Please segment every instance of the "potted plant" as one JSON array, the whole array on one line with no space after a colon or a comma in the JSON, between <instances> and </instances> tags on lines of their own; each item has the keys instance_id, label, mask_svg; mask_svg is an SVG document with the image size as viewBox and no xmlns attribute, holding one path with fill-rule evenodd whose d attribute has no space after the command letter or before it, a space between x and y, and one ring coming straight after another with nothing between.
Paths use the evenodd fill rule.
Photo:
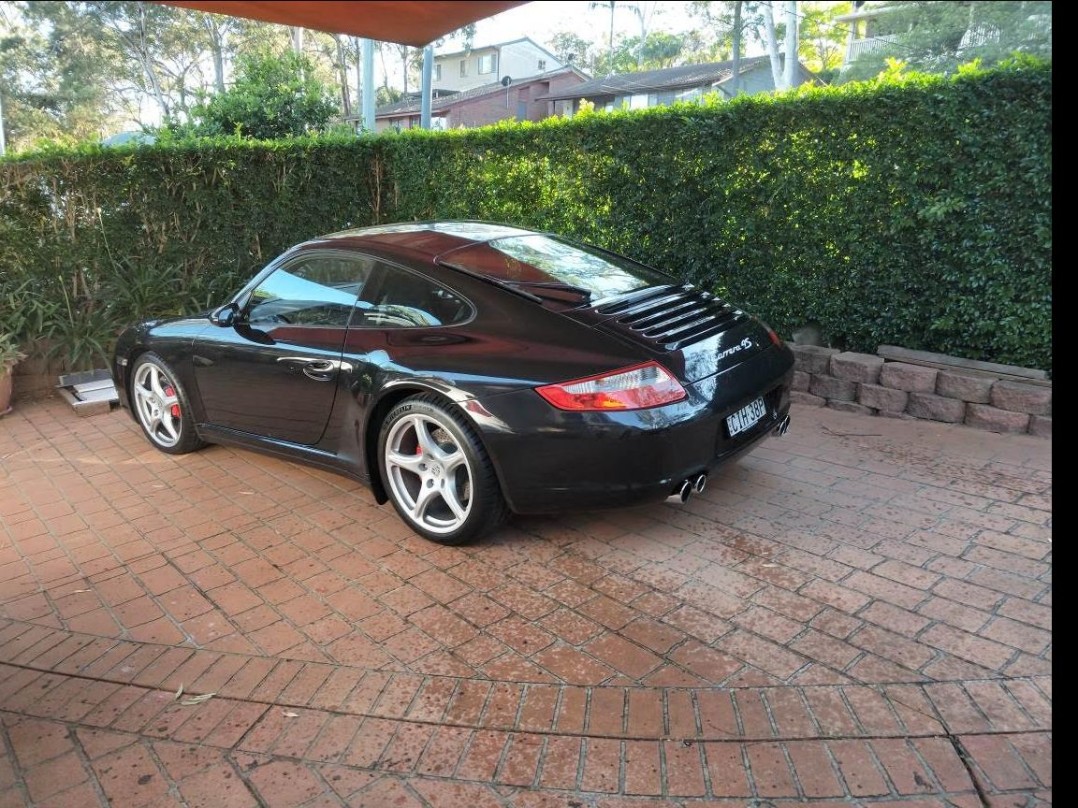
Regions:
<instances>
[{"instance_id":1,"label":"potted plant","mask_svg":"<svg viewBox=\"0 0 1078 808\"><path fill-rule=\"evenodd\" d=\"M0 417L11 411L11 401L13 388L12 381L13 367L26 356L19 349L18 343L11 334L0 333Z\"/></svg>"}]
</instances>

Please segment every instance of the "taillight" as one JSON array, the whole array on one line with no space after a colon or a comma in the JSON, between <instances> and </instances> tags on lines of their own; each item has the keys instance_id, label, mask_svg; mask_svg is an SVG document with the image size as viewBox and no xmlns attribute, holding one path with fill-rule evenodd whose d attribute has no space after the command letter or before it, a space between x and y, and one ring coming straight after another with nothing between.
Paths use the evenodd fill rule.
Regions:
<instances>
[{"instance_id":1,"label":"taillight","mask_svg":"<svg viewBox=\"0 0 1078 808\"><path fill-rule=\"evenodd\" d=\"M783 341L776 331L770 327L767 323L756 317L757 322L765 329L771 342L777 346L783 346Z\"/></svg>"},{"instance_id":2,"label":"taillight","mask_svg":"<svg viewBox=\"0 0 1078 808\"><path fill-rule=\"evenodd\" d=\"M607 373L537 388L537 392L548 402L559 409L574 411L612 411L645 409L672 403L688 397L686 391L666 369L653 361L644 364Z\"/></svg>"}]
</instances>

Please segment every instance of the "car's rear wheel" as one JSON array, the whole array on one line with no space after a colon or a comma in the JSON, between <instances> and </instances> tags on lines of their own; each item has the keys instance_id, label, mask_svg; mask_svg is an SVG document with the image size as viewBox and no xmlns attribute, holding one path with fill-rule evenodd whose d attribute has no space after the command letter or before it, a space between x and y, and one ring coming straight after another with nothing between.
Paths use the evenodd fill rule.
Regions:
<instances>
[{"instance_id":1,"label":"car's rear wheel","mask_svg":"<svg viewBox=\"0 0 1078 808\"><path fill-rule=\"evenodd\" d=\"M506 517L508 511L489 458L470 424L436 395L419 395L404 400L389 412L381 425L378 456L384 486L397 512L418 533L435 542L453 545L476 539L497 527Z\"/></svg>"},{"instance_id":2,"label":"car's rear wheel","mask_svg":"<svg viewBox=\"0 0 1078 808\"><path fill-rule=\"evenodd\" d=\"M180 454L193 451L205 445L196 432L187 397L172 372L160 357L152 353L147 353L140 356L134 363L131 380L131 403L141 427L153 445L161 451L172 454Z\"/></svg>"}]
</instances>

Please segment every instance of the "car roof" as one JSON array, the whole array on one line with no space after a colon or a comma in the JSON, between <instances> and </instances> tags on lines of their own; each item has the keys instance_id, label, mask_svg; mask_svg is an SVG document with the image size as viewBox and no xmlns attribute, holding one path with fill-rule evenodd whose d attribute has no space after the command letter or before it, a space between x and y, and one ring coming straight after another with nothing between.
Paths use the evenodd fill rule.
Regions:
<instances>
[{"instance_id":1,"label":"car roof","mask_svg":"<svg viewBox=\"0 0 1078 808\"><path fill-rule=\"evenodd\" d=\"M442 221L410 222L380 225L344 230L321 237L315 240L321 247L335 242L341 246L381 248L383 250L408 252L415 258L432 261L441 254L464 247L508 237L534 235L534 231L503 224L482 221L462 220Z\"/></svg>"}]
</instances>

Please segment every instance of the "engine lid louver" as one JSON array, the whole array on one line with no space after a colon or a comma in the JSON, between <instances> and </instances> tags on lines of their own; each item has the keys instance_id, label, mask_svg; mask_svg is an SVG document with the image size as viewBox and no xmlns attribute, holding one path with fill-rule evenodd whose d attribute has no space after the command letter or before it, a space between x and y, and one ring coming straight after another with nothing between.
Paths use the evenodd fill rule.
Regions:
<instances>
[{"instance_id":1,"label":"engine lid louver","mask_svg":"<svg viewBox=\"0 0 1078 808\"><path fill-rule=\"evenodd\" d=\"M618 323L630 329L640 338L661 349L676 350L722 332L749 319L745 313L711 294L686 285L660 287L598 307L596 312L611 317Z\"/></svg>"}]
</instances>

